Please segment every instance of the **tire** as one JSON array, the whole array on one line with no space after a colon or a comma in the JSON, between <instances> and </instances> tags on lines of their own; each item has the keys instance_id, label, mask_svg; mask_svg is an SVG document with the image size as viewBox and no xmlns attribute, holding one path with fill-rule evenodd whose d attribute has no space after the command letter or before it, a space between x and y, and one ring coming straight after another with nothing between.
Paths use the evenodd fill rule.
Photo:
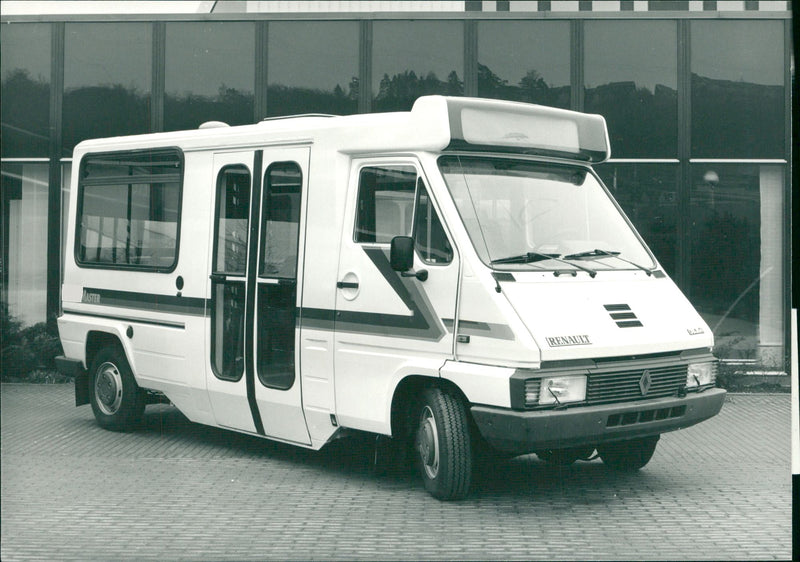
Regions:
<instances>
[{"instance_id":1,"label":"tire","mask_svg":"<svg viewBox=\"0 0 800 562\"><path fill-rule=\"evenodd\" d=\"M648 463L654 454L660 435L624 441L613 442L598 446L598 452L604 464L610 469L621 472L632 472L640 469Z\"/></svg>"},{"instance_id":2,"label":"tire","mask_svg":"<svg viewBox=\"0 0 800 562\"><path fill-rule=\"evenodd\" d=\"M452 500L463 499L468 493L472 478L472 448L469 424L465 405L461 399L438 388L429 388L424 391L418 404L415 443L415 458L426 489L433 496L441 500Z\"/></svg>"},{"instance_id":3,"label":"tire","mask_svg":"<svg viewBox=\"0 0 800 562\"><path fill-rule=\"evenodd\" d=\"M146 403L146 396L136 383L124 353L116 347L107 347L100 350L93 360L90 369L89 393L92 410L99 425L105 429L115 431L128 431L135 428L141 421Z\"/></svg>"},{"instance_id":4,"label":"tire","mask_svg":"<svg viewBox=\"0 0 800 562\"><path fill-rule=\"evenodd\" d=\"M564 467L569 466L578 460L588 460L594 452L595 448L591 445L586 447L580 447L557 449L548 449L536 452L539 459L551 465Z\"/></svg>"}]
</instances>

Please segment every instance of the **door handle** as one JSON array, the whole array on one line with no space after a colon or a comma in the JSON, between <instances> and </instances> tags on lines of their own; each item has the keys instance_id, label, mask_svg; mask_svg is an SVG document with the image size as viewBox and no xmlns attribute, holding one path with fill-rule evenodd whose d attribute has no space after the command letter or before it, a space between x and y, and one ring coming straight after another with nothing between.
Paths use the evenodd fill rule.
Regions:
<instances>
[{"instance_id":1,"label":"door handle","mask_svg":"<svg viewBox=\"0 0 800 562\"><path fill-rule=\"evenodd\" d=\"M337 284L337 288L340 289L358 289L359 285L358 282L338 281Z\"/></svg>"},{"instance_id":2,"label":"door handle","mask_svg":"<svg viewBox=\"0 0 800 562\"><path fill-rule=\"evenodd\" d=\"M213 282L223 282L227 281L227 275L223 273L212 273L210 276L210 280Z\"/></svg>"}]
</instances>

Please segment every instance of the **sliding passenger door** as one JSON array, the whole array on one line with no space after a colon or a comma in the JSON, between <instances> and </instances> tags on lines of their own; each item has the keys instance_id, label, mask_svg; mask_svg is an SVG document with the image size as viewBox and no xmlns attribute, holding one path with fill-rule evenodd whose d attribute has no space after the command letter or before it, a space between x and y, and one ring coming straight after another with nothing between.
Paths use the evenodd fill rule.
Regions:
<instances>
[{"instance_id":1,"label":"sliding passenger door","mask_svg":"<svg viewBox=\"0 0 800 562\"><path fill-rule=\"evenodd\" d=\"M297 327L302 281L302 242L305 237L302 229L305 206L304 195L307 191L309 156L309 148L289 148L285 149L265 149L263 153L261 205L257 270L254 277L255 289L255 313L253 317L255 370L254 393L266 435L304 444L311 444L302 407Z\"/></svg>"},{"instance_id":2,"label":"sliding passenger door","mask_svg":"<svg viewBox=\"0 0 800 562\"><path fill-rule=\"evenodd\" d=\"M247 271L253 198L253 171L255 152L214 154L213 165L213 176L215 183L215 207L211 263L209 279L210 289L210 323L208 336L209 364L207 371L207 387L214 415L218 425L251 432L257 432L253 409L248 398L245 352L246 328L246 298L248 286Z\"/></svg>"},{"instance_id":3,"label":"sliding passenger door","mask_svg":"<svg viewBox=\"0 0 800 562\"><path fill-rule=\"evenodd\" d=\"M209 279L210 288L209 359L207 386L214 415L218 425L303 444L311 444L303 413L299 367L296 350L298 297L302 278L301 227L308 172L309 148L281 149L214 154L213 172L216 182L213 246Z\"/></svg>"}]
</instances>

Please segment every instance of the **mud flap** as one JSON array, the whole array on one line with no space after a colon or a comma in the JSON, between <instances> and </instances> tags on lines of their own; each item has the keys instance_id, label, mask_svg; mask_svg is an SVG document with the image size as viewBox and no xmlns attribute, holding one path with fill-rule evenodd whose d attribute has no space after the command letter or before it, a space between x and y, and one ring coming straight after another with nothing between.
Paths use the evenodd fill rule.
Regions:
<instances>
[{"instance_id":1,"label":"mud flap","mask_svg":"<svg viewBox=\"0 0 800 562\"><path fill-rule=\"evenodd\" d=\"M75 391L75 403L76 407L82 405L89 404L89 373L84 369L81 361L67 358L59 355L55 360L56 367L59 372L65 375L74 377Z\"/></svg>"},{"instance_id":2,"label":"mud flap","mask_svg":"<svg viewBox=\"0 0 800 562\"><path fill-rule=\"evenodd\" d=\"M89 395L89 373L82 369L81 372L77 373L75 377L75 407L87 404L90 402Z\"/></svg>"}]
</instances>

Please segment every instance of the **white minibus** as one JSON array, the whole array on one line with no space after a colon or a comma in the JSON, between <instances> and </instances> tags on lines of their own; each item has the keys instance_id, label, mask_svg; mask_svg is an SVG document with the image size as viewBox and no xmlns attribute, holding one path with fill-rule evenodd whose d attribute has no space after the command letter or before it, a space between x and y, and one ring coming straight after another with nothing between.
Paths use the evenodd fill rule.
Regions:
<instances>
[{"instance_id":1,"label":"white minibus","mask_svg":"<svg viewBox=\"0 0 800 562\"><path fill-rule=\"evenodd\" d=\"M75 147L59 331L64 353L58 368L75 376L76 405L90 403L98 423L109 430L134 429L148 403L166 399L192 421L316 449L351 432L367 432L388 438L411 454L427 490L438 499L459 499L468 494L476 461L488 451L507 456L534 453L546 462L566 464L598 454L612 470L637 470L649 462L661 434L696 424L720 412L726 391L717 388L712 332L666 273L591 167L610 158L608 135L603 117L523 103L427 95L418 99L410 112L343 116L307 115L268 119L247 127L208 122L196 130L90 140Z\"/></svg>"}]
</instances>

